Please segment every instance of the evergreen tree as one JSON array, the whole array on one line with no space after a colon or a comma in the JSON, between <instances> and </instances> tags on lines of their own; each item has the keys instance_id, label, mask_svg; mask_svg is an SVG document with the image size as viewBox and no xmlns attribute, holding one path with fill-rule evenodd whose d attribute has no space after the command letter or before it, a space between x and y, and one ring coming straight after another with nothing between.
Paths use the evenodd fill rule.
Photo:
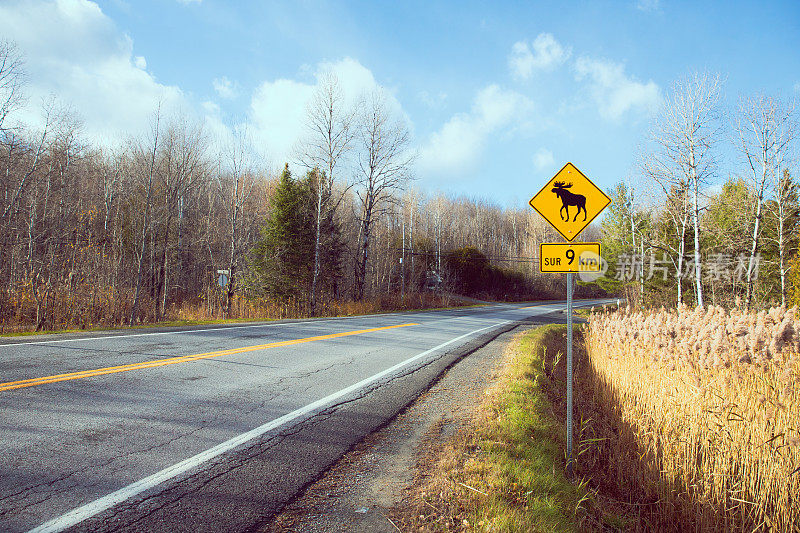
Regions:
<instances>
[{"instance_id":1,"label":"evergreen tree","mask_svg":"<svg viewBox=\"0 0 800 533\"><path fill-rule=\"evenodd\" d=\"M272 198L270 212L260 232L261 237L251 251L250 262L254 285L257 291L279 299L302 298L308 292L313 272L314 247L315 237L314 233L313 192L310 186L311 180L298 181L293 178L287 164L281 175L278 186Z\"/></svg>"},{"instance_id":2,"label":"evergreen tree","mask_svg":"<svg viewBox=\"0 0 800 533\"><path fill-rule=\"evenodd\" d=\"M713 266L714 260L723 264L723 275L715 275L712 271L707 278L712 299L711 303L729 306L736 305L736 298L744 299L745 295L745 279L741 267L737 270L738 263L749 255L750 234L744 229L749 227L753 214L753 206L756 200L754 191L744 180L731 178L723 186L718 195L710 196L702 224L706 230L703 245ZM765 273L762 268L759 278Z\"/></svg>"},{"instance_id":3,"label":"evergreen tree","mask_svg":"<svg viewBox=\"0 0 800 533\"><path fill-rule=\"evenodd\" d=\"M313 278L316 231L316 205L320 184L324 182L324 175L315 169L309 172L303 180L293 178L287 164L282 174L277 188L271 200L270 212L260 232L261 236L250 253L250 263L254 288L259 292L280 299L296 299L305 300L310 297L311 286ZM320 263L318 285L318 293L335 295L341 273L340 261L344 246L339 225L332 210L325 210L320 221ZM323 190L323 204L329 201L330 191Z\"/></svg>"},{"instance_id":4,"label":"evergreen tree","mask_svg":"<svg viewBox=\"0 0 800 533\"><path fill-rule=\"evenodd\" d=\"M612 201L608 207L601 225L602 238L601 249L602 257L608 262L608 269L604 276L597 280L597 284L606 291L613 293L617 293L623 289L623 282L629 273L625 272L618 272L620 266L628 261L633 252L631 229L630 223L632 210L632 198L630 192L624 183L619 183L609 194Z\"/></svg>"}]
</instances>

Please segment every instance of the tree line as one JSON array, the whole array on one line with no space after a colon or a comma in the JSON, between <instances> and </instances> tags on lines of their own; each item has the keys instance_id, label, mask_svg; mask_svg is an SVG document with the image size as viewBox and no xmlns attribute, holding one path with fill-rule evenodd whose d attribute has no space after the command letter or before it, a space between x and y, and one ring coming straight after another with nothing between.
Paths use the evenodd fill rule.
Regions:
<instances>
[{"instance_id":1,"label":"tree line","mask_svg":"<svg viewBox=\"0 0 800 533\"><path fill-rule=\"evenodd\" d=\"M723 106L723 83L719 76L696 72L674 84L652 124L632 177L612 190L612 204L602 225L604 249L609 270L599 283L607 289L624 292L631 301L647 305L710 305L753 307L800 305L800 261L797 254L800 241L800 204L797 179L798 131L796 101L778 96L761 94L741 97L733 108Z\"/></svg>"},{"instance_id":2,"label":"tree line","mask_svg":"<svg viewBox=\"0 0 800 533\"><path fill-rule=\"evenodd\" d=\"M246 130L238 129L226 140L212 139L196 119L155 108L149 133L119 143L93 144L83 136L80 117L53 98L42 104L42 126L21 123L18 114L25 101L23 61L12 42L0 45L0 163L3 176L0 199L0 321L3 331L131 324L180 318L255 317L331 313L343 302L379 301L393 306L407 295L462 293L470 296L512 299L556 296L563 292L563 281L540 277L535 259L539 242L557 237L531 209L505 209L482 200L419 192L413 186L414 153L406 123L394 114L381 90L355 101L347 100L334 76L325 77L308 106L303 140L295 149L289 165L274 170L265 165Z\"/></svg>"}]
</instances>

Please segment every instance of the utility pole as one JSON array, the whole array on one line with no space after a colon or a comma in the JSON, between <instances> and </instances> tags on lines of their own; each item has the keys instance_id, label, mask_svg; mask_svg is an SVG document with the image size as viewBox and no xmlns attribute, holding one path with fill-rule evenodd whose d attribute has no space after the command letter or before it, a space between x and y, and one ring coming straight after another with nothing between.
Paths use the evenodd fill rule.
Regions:
<instances>
[{"instance_id":1,"label":"utility pole","mask_svg":"<svg viewBox=\"0 0 800 533\"><path fill-rule=\"evenodd\" d=\"M405 219L404 215L401 209L402 225L401 223L402 231L402 246L400 262L401 276L401 303L404 303L405 287L405 268L404 264L405 244Z\"/></svg>"}]
</instances>

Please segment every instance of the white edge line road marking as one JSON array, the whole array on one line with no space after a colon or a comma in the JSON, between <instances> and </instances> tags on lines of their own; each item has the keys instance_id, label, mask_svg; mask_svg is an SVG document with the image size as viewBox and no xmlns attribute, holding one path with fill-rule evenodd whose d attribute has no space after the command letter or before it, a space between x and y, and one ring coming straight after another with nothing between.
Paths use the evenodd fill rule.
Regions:
<instances>
[{"instance_id":1,"label":"white edge line road marking","mask_svg":"<svg viewBox=\"0 0 800 533\"><path fill-rule=\"evenodd\" d=\"M143 492L159 485L259 436L320 408L325 407L332 402L366 386L401 368L446 346L484 330L496 328L513 321L507 320L466 333L416 355L367 378L249 431L232 438L198 454L166 468L114 492L75 509L61 516L51 520L29 531L29 533L55 533L60 532L102 512Z\"/></svg>"}]
</instances>

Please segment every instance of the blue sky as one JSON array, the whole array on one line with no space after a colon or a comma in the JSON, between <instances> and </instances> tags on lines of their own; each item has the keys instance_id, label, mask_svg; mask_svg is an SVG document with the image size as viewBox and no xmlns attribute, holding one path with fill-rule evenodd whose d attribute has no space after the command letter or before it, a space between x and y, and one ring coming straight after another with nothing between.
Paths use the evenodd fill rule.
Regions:
<instances>
[{"instance_id":1,"label":"blue sky","mask_svg":"<svg viewBox=\"0 0 800 533\"><path fill-rule=\"evenodd\" d=\"M501 205L522 206L566 161L571 161L600 186L609 187L631 174L647 125L674 81L694 70L709 70L725 77L725 101L732 106L740 94L759 92L800 97L800 2L704 2L657 0L558 2L386 2L109 0L96 3L80 0L0 0L0 38L14 40L27 60L29 105L19 118L35 123L41 98L53 93L83 117L86 137L97 140L142 133L158 99L203 121L209 134L222 138L236 125L246 124L267 161L277 168L302 133L300 125L306 101L322 71L334 70L348 94L381 86L389 90L392 109L409 123L418 155L415 186L420 189L485 198Z\"/></svg>"}]
</instances>

